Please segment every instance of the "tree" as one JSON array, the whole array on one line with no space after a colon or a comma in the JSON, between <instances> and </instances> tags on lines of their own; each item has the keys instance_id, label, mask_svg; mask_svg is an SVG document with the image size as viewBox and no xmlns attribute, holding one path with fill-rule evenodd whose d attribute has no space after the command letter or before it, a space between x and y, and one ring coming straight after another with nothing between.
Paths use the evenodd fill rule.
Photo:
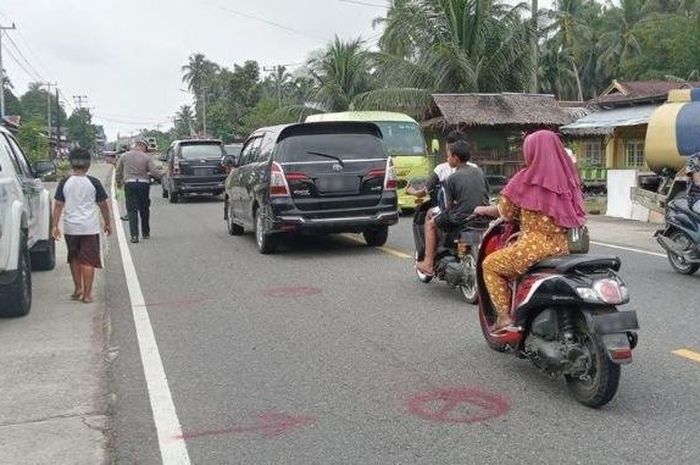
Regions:
<instances>
[{"instance_id":1,"label":"tree","mask_svg":"<svg viewBox=\"0 0 700 465\"><path fill-rule=\"evenodd\" d=\"M386 16L377 21L385 26L380 42L380 52L373 56L378 76L384 86L380 89L363 95L356 100L360 108L404 108L419 102L414 114L425 110L432 92L482 92L523 91L531 81L533 23L522 18L528 6L521 4L511 6L492 0L397 0L392 4Z\"/></svg>"},{"instance_id":2,"label":"tree","mask_svg":"<svg viewBox=\"0 0 700 465\"><path fill-rule=\"evenodd\" d=\"M29 84L29 90L20 97L21 114L23 121L30 121L41 122L45 128L47 119L48 102L50 99L51 105L51 121L52 127L56 127L59 117L61 121L66 121L66 114L63 107L53 94L49 96L47 91L41 83L34 82Z\"/></svg>"},{"instance_id":3,"label":"tree","mask_svg":"<svg viewBox=\"0 0 700 465\"><path fill-rule=\"evenodd\" d=\"M682 15L654 14L635 26L634 33L640 44L640 53L632 57L627 57L622 61L620 68L622 75L627 79L665 79L668 75L684 77L689 76L700 69L700 43L697 39L700 34L700 22L696 19Z\"/></svg>"},{"instance_id":4,"label":"tree","mask_svg":"<svg viewBox=\"0 0 700 465\"><path fill-rule=\"evenodd\" d=\"M92 124L92 117L88 109L83 108L74 110L70 117L67 119L66 124L68 131L68 136L72 142L76 143L81 147L88 149L94 149L97 133L96 127Z\"/></svg>"},{"instance_id":5,"label":"tree","mask_svg":"<svg viewBox=\"0 0 700 465\"><path fill-rule=\"evenodd\" d=\"M37 122L30 121L21 124L18 134L18 140L21 146L29 158L31 163L47 159L49 155L49 144L42 125Z\"/></svg>"},{"instance_id":6,"label":"tree","mask_svg":"<svg viewBox=\"0 0 700 465\"><path fill-rule=\"evenodd\" d=\"M345 41L336 36L326 47L320 56L311 59L308 66L311 74L315 81L315 91L312 97L318 106L329 111L343 111L349 109L355 97L372 89L372 77L370 73L370 56L361 39Z\"/></svg>"},{"instance_id":7,"label":"tree","mask_svg":"<svg viewBox=\"0 0 700 465\"><path fill-rule=\"evenodd\" d=\"M645 0L620 0L620 7L616 6L609 0L610 4L604 18L604 27L605 31L600 38L602 52L598 59L597 65L607 74L613 76L617 75L622 62L638 56L642 50L637 36L635 27L643 18L642 8Z\"/></svg>"},{"instance_id":8,"label":"tree","mask_svg":"<svg viewBox=\"0 0 700 465\"><path fill-rule=\"evenodd\" d=\"M181 70L183 74L181 78L195 98L195 111L199 121L204 119L201 117L204 110L204 99L208 99L208 95L214 90L212 89L216 84L216 79L217 75L220 71L220 67L215 63L207 59L203 53L195 53L189 57L188 63L182 66Z\"/></svg>"},{"instance_id":9,"label":"tree","mask_svg":"<svg viewBox=\"0 0 700 465\"><path fill-rule=\"evenodd\" d=\"M190 137L194 132L194 117L192 109L189 105L182 105L176 114L173 131L175 139L181 139Z\"/></svg>"}]
</instances>

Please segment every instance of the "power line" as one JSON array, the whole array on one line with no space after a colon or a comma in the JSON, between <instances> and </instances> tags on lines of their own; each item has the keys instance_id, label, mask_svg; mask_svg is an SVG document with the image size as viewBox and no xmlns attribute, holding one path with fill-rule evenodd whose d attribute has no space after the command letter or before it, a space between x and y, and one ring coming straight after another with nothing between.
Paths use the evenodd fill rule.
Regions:
<instances>
[{"instance_id":1,"label":"power line","mask_svg":"<svg viewBox=\"0 0 700 465\"><path fill-rule=\"evenodd\" d=\"M234 15L242 17L263 23L264 23L295 34L316 40L325 40L325 38L309 34L291 27L262 18L254 15L229 8L207 1L203 1L202 3L212 7L218 8L222 11L230 13Z\"/></svg>"},{"instance_id":2,"label":"power line","mask_svg":"<svg viewBox=\"0 0 700 465\"><path fill-rule=\"evenodd\" d=\"M390 7L387 5L382 5L363 1L359 0L338 0L339 2L344 3L359 5L372 7L377 8L387 9Z\"/></svg>"},{"instance_id":3,"label":"power line","mask_svg":"<svg viewBox=\"0 0 700 465\"><path fill-rule=\"evenodd\" d=\"M31 64L14 41L8 34L6 37L9 42L22 59L33 72L37 76L40 78L40 82L45 80L40 72L38 72L36 68Z\"/></svg>"},{"instance_id":4,"label":"power line","mask_svg":"<svg viewBox=\"0 0 700 465\"><path fill-rule=\"evenodd\" d=\"M41 82L42 78L32 73L14 54L12 50L8 46L2 45L4 50L10 57L15 64L33 81L37 82Z\"/></svg>"}]
</instances>

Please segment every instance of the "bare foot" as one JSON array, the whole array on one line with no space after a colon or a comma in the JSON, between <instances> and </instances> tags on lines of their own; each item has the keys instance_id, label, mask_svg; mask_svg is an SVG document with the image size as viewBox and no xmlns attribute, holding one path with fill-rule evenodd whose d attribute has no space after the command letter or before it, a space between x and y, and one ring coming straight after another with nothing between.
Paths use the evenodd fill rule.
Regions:
<instances>
[{"instance_id":1,"label":"bare foot","mask_svg":"<svg viewBox=\"0 0 700 465\"><path fill-rule=\"evenodd\" d=\"M70 295L71 300L77 301L82 299L82 292L80 291L75 291L74 293Z\"/></svg>"},{"instance_id":2,"label":"bare foot","mask_svg":"<svg viewBox=\"0 0 700 465\"><path fill-rule=\"evenodd\" d=\"M93 303L94 299L92 296L85 296L82 298L82 302L88 304Z\"/></svg>"}]
</instances>

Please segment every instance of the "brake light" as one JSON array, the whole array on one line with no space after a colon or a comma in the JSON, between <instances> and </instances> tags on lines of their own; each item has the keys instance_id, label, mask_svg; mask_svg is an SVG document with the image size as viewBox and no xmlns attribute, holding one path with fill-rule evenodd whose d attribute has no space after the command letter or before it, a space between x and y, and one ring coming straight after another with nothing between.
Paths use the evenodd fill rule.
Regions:
<instances>
[{"instance_id":1,"label":"brake light","mask_svg":"<svg viewBox=\"0 0 700 465\"><path fill-rule=\"evenodd\" d=\"M379 169L373 169L371 170L364 176L365 180L376 178L382 178L385 176L386 170L382 168L377 168Z\"/></svg>"},{"instance_id":2,"label":"brake light","mask_svg":"<svg viewBox=\"0 0 700 465\"><path fill-rule=\"evenodd\" d=\"M398 179L394 167L393 161L390 156L387 161L386 172L384 182L384 191L395 191L397 187Z\"/></svg>"},{"instance_id":3,"label":"brake light","mask_svg":"<svg viewBox=\"0 0 700 465\"><path fill-rule=\"evenodd\" d=\"M281 166L277 162L273 162L271 167L270 186L270 198L288 197L290 196L290 192L284 172Z\"/></svg>"},{"instance_id":4,"label":"brake light","mask_svg":"<svg viewBox=\"0 0 700 465\"><path fill-rule=\"evenodd\" d=\"M288 182L311 182L311 180L306 174L302 173L295 172L285 173L285 177Z\"/></svg>"},{"instance_id":5,"label":"brake light","mask_svg":"<svg viewBox=\"0 0 700 465\"><path fill-rule=\"evenodd\" d=\"M181 172L180 167L179 160L177 159L176 158L173 162L173 175L180 175Z\"/></svg>"},{"instance_id":6,"label":"brake light","mask_svg":"<svg viewBox=\"0 0 700 465\"><path fill-rule=\"evenodd\" d=\"M611 279L603 279L598 281L594 284L594 288L601 301L608 304L619 304L623 303L627 300L626 291L617 280Z\"/></svg>"}]
</instances>

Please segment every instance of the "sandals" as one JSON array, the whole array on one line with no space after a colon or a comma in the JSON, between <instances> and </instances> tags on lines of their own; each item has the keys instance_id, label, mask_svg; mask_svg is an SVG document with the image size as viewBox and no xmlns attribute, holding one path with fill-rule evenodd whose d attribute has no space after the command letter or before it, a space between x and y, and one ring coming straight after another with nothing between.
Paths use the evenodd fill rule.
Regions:
<instances>
[{"instance_id":1,"label":"sandals","mask_svg":"<svg viewBox=\"0 0 700 465\"><path fill-rule=\"evenodd\" d=\"M520 332L521 328L514 326L514 322L509 318L508 320L500 322L495 323L489 330L490 334L494 336L498 336L510 332Z\"/></svg>"},{"instance_id":2,"label":"sandals","mask_svg":"<svg viewBox=\"0 0 700 465\"><path fill-rule=\"evenodd\" d=\"M431 270L429 271L421 267L422 266L418 263L416 263L415 268L417 271L424 275L428 277L432 277L434 276L434 272Z\"/></svg>"}]
</instances>

